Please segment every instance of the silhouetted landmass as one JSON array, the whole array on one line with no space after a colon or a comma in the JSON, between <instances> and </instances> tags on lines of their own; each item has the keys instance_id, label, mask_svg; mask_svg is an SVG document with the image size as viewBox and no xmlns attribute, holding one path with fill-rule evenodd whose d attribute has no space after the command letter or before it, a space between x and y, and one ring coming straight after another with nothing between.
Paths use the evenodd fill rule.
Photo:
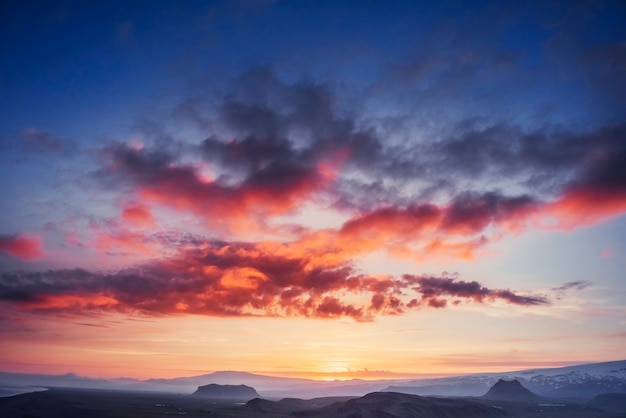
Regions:
<instances>
[{"instance_id":1,"label":"silhouetted landmass","mask_svg":"<svg viewBox=\"0 0 626 418\"><path fill-rule=\"evenodd\" d=\"M422 385L418 386L396 385L392 385L384 389L385 392L393 392L417 395L420 396L447 396L451 397L474 396L481 396L490 387L488 383L482 382L463 382L453 381L450 377L450 381L439 384Z\"/></svg>"},{"instance_id":2,"label":"silhouetted landmass","mask_svg":"<svg viewBox=\"0 0 626 418\"><path fill-rule=\"evenodd\" d=\"M626 394L620 393L608 393L594 397L587 405L587 406L605 411L620 412L624 413L626 416Z\"/></svg>"},{"instance_id":3,"label":"silhouetted landmass","mask_svg":"<svg viewBox=\"0 0 626 418\"><path fill-rule=\"evenodd\" d=\"M337 403L321 409L310 411L295 412L293 415L305 417L370 418L402 418L406 417L437 418L441 417L452 418L460 418L471 417L475 418L502 417L506 415L503 410L476 402L462 399L430 398L391 392L375 392L356 399L349 400L345 402Z\"/></svg>"},{"instance_id":4,"label":"silhouetted landmass","mask_svg":"<svg viewBox=\"0 0 626 418\"><path fill-rule=\"evenodd\" d=\"M259 397L259 395L254 388L244 385L227 385L209 384L204 386L200 386L193 394L194 396L198 396L210 399L222 399L243 401L247 401Z\"/></svg>"},{"instance_id":5,"label":"silhouetted landmass","mask_svg":"<svg viewBox=\"0 0 626 418\"><path fill-rule=\"evenodd\" d=\"M19 395L0 399L0 418L150 418L175 415L190 418L290 418L298 417L313 418L477 418L485 417L512 418L626 418L626 413L605 411L578 403L571 404L503 401L480 398L437 398L387 392L375 392L359 398L319 398L308 400L290 398L277 401L256 398L242 405L226 400L213 400L198 396L161 393L74 389L52 389L47 391Z\"/></svg>"},{"instance_id":6,"label":"silhouetted landmass","mask_svg":"<svg viewBox=\"0 0 626 418\"><path fill-rule=\"evenodd\" d=\"M530 402L542 400L540 397L524 387L518 380L507 381L500 379L495 385L491 387L487 393L482 397L486 399Z\"/></svg>"}]
</instances>

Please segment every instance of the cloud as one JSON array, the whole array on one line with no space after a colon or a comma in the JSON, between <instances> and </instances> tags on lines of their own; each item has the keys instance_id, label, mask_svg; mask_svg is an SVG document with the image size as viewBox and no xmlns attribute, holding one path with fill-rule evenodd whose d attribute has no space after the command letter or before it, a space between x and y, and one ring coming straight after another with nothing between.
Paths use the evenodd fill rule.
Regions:
<instances>
[{"instance_id":1,"label":"cloud","mask_svg":"<svg viewBox=\"0 0 626 418\"><path fill-rule=\"evenodd\" d=\"M114 222L95 231L97 250L118 254L120 249L147 257L170 256L114 272L60 270L3 277L3 298L21 309L46 312L137 312L149 315L193 314L214 316L275 315L370 320L381 315L401 315L413 309L450 308L463 303L503 303L527 307L550 303L546 296L525 294L509 289L487 288L478 282L431 276L371 276L355 269L354 259L377 251L409 259L475 259L485 247L506 234L519 234L530 225L563 229L594 223L626 211L624 204L624 126L618 125L578 132L546 127L533 129L485 119L465 119L440 132L431 140L398 141L386 125L358 118L339 108L332 85L307 81L285 83L270 69L253 69L240 75L229 93L217 101L211 132L195 143L178 142L157 129L158 137L140 147L113 142L102 151L103 167L95 173L105 186L125 192L124 202L131 202ZM191 215L205 225L212 239L179 231L162 231L154 235L146 231L160 224L153 214L158 206ZM275 225L312 202L340 213L344 223L322 229L301 225ZM241 236L262 230L265 241L239 242L232 234ZM281 226L289 230L289 242L277 232ZM166 147L159 146L162 137L168 138Z\"/></svg>"},{"instance_id":2,"label":"cloud","mask_svg":"<svg viewBox=\"0 0 626 418\"><path fill-rule=\"evenodd\" d=\"M19 235L5 236L0 236L0 252L19 258L26 260L28 260L46 257L46 252L43 247L41 238L30 234L17 234Z\"/></svg>"},{"instance_id":3,"label":"cloud","mask_svg":"<svg viewBox=\"0 0 626 418\"><path fill-rule=\"evenodd\" d=\"M569 291L573 290L580 291L585 289L592 285L592 283L587 281L575 281L571 282L568 282L558 287L552 288L551 291L555 294L555 299L559 300L563 298Z\"/></svg>"},{"instance_id":4,"label":"cloud","mask_svg":"<svg viewBox=\"0 0 626 418\"><path fill-rule=\"evenodd\" d=\"M95 232L95 241L94 245L96 249L110 253L117 252L121 249L135 253L150 255L155 255L156 249L150 238L138 233L125 230L109 231L99 230Z\"/></svg>"},{"instance_id":5,"label":"cloud","mask_svg":"<svg viewBox=\"0 0 626 418\"><path fill-rule=\"evenodd\" d=\"M400 278L367 276L357 272L347 263L326 264L313 260L317 255L287 256L289 248L285 248L283 254L265 251L262 245L239 243L222 244L205 242L200 248L181 251L179 257L164 261L149 262L137 267L106 273L77 270L52 270L34 273L24 272L1 275L0 299L20 309L34 312L61 313L78 315L112 311L153 315L194 314L213 316L297 316L321 318L349 317L359 321L371 320L380 315L400 315L415 307L444 307L451 299L454 303L484 303L496 301L518 305L534 305L548 303L547 299L536 296L522 296L513 291L488 289L475 282L466 282L453 279L406 275Z\"/></svg>"},{"instance_id":6,"label":"cloud","mask_svg":"<svg viewBox=\"0 0 626 418\"><path fill-rule=\"evenodd\" d=\"M544 217L562 217L559 227L565 229L581 224L590 224L624 212L623 187L616 184L624 175L624 124L594 127L584 130L547 125L527 125L506 119L494 120L485 116L469 116L420 132L419 128L402 122L387 122L379 115L362 115L343 106L340 91L335 84L309 80L286 82L269 67L254 67L237 75L223 96L214 98L214 106L205 112L214 119L200 127L207 136L195 144L169 138L176 146L162 147L163 128L159 130L153 145L138 149L117 143L106 149L106 169L99 172L101 178L137 191L148 202L194 213L213 226L247 228L268 217L292 213L311 201L321 201L338 211L358 215L378 210L432 204L450 207L448 224L477 229L487 220L478 218L485 210L476 207L473 227L457 216L469 216L469 204L479 204L475 196L482 196L482 205L502 205L503 190L507 190L508 204L529 206L545 204ZM191 151L196 162L183 161ZM585 201L597 201L596 207L585 205ZM212 175L208 178L203 171L207 166ZM456 215L453 210L465 204Z\"/></svg>"},{"instance_id":7,"label":"cloud","mask_svg":"<svg viewBox=\"0 0 626 418\"><path fill-rule=\"evenodd\" d=\"M414 290L423 296L419 303L438 308L446 306L446 296L456 300L465 299L470 299L481 304L486 300L501 300L511 304L524 305L540 305L548 303L548 299L542 296L521 296L510 290L496 290L487 288L475 281L470 282L457 280L453 278L443 277L423 277L408 275L402 276L407 284L415 285Z\"/></svg>"},{"instance_id":8,"label":"cloud","mask_svg":"<svg viewBox=\"0 0 626 418\"><path fill-rule=\"evenodd\" d=\"M572 282L569 282L565 283L561 286L552 289L553 291L562 292L572 289L577 290L582 290L588 287L592 284L591 282L583 281L576 281Z\"/></svg>"},{"instance_id":9,"label":"cloud","mask_svg":"<svg viewBox=\"0 0 626 418\"><path fill-rule=\"evenodd\" d=\"M475 253L491 239L497 239L499 230L518 231L526 224L526 218L536 210L537 203L527 196L510 198L496 193L475 194L465 193L448 205L418 204L404 208L396 207L387 207L357 216L345 222L338 234L345 244L363 251L373 251L384 247L399 254L404 253L416 258L421 258L433 255L440 255L452 258L473 258ZM410 250L412 244L419 245L416 249Z\"/></svg>"},{"instance_id":10,"label":"cloud","mask_svg":"<svg viewBox=\"0 0 626 418\"><path fill-rule=\"evenodd\" d=\"M227 230L243 230L249 228L254 229L267 216L287 214L296 209L304 202L326 187L332 180L341 163L341 155L331 155L315 164L308 165L276 160L262 166L239 181L232 184L224 179L207 179L193 165L173 163L173 157L163 153L117 145L111 154L113 158L109 163L106 170L99 173L102 177L129 184L143 201L170 207L183 212L191 212L211 226Z\"/></svg>"},{"instance_id":11,"label":"cloud","mask_svg":"<svg viewBox=\"0 0 626 418\"><path fill-rule=\"evenodd\" d=\"M125 221L136 226L143 227L151 227L155 226L155 217L151 214L149 206L144 205L141 204L137 205L129 206L123 209L121 214L121 218Z\"/></svg>"},{"instance_id":12,"label":"cloud","mask_svg":"<svg viewBox=\"0 0 626 418\"><path fill-rule=\"evenodd\" d=\"M564 229L571 229L578 226L594 224L610 217L616 216L626 212L626 146L623 139L626 135L626 125L603 128L588 138L595 146L587 152L582 172L580 176L565 185L563 193L555 200L547 204L544 210L545 215L553 218L554 226Z\"/></svg>"},{"instance_id":13,"label":"cloud","mask_svg":"<svg viewBox=\"0 0 626 418\"><path fill-rule=\"evenodd\" d=\"M344 193L346 184L356 184L351 175L363 160L353 151L359 148L344 138L336 140L335 146L326 146L326 138L318 134L299 144L287 137L251 136L226 140L215 137L206 138L200 146L204 159L219 166L214 176L207 177L199 166L178 161L178 156L166 152L117 144L109 148L107 169L101 172L103 177L128 185L144 204L126 210L121 216L146 216L147 204L164 206L192 214L217 233L270 232L268 225L277 217L295 213L310 202L328 202L348 219L340 228L314 231L297 226L291 229L297 240L316 246L320 240L333 249L332 255L346 262L356 255L383 249L395 256L420 260L434 255L446 258L473 259L486 245L506 234L520 234L529 224L544 228L570 229L577 226L592 224L626 211L622 175L625 152L620 140L624 133L624 126L608 127L585 133L576 133L539 131L528 133L502 126L493 129L477 128L469 124L462 136L436 143L436 153L449 169L447 173L435 169L437 158L429 170L440 176L473 178L481 175L458 158L465 155L478 161L478 166L501 167L493 172L508 181L516 178L517 173L545 173L543 180L526 177L518 185L526 187L531 182L546 181L544 193L537 193L528 187L528 194L506 195L496 190L472 190L456 191L436 204L423 197L417 187L415 197L392 197L382 200L368 189L357 187L348 193ZM328 110L323 112L325 125L332 126L340 119ZM377 145L367 149L382 152L376 134L366 134L364 141L374 140ZM286 130L272 128L266 135L280 135ZM483 161L480 154L472 155L473 149L481 149L488 160ZM432 155L431 145L425 144L426 156ZM369 174L376 174L379 166L373 165ZM396 162L407 157L398 155Z\"/></svg>"},{"instance_id":14,"label":"cloud","mask_svg":"<svg viewBox=\"0 0 626 418\"><path fill-rule=\"evenodd\" d=\"M95 248L108 253L124 250L152 257L165 253L179 256L112 273L81 272L86 279L70 289L62 286L76 271L43 272L41 281L60 284L49 289L6 284L8 295L24 295L34 309L52 309L57 298L59 309L81 308L147 312L155 314L190 313L212 315L292 315L329 318L347 316L363 321L378 315L396 315L418 307L445 308L461 302L487 303L496 301L525 306L547 303L545 297L521 295L508 289L488 289L479 284L442 277L371 277L353 269L355 257L382 250L394 256L421 260L433 257L471 259L503 235L521 233L528 225L566 229L595 223L626 212L624 124L579 131L547 126L530 128L510 121L494 121L486 117L463 118L437 130L415 132L396 120L389 123L375 115L355 115L343 108L335 85L307 80L288 83L269 68L254 68L237 76L228 93L216 99L209 131L194 143L171 137L157 122L142 147L111 142L100 153L104 165L95 173L102 183L123 195L122 202L132 202L119 214L124 225L107 225L96 231ZM289 243L274 235L263 242L236 242L231 235L262 231L271 236L278 218L294 214L311 202L338 212L345 222L333 228L315 229L309 226L290 225ZM132 227L148 229L160 224L152 211L159 206L190 214L203 223L214 239L210 242L182 231L138 232ZM35 243L20 250L5 237L1 251L31 259L46 253ZM35 138L44 146L55 145L45 136ZM19 274L15 280L31 280Z\"/></svg>"}]
</instances>

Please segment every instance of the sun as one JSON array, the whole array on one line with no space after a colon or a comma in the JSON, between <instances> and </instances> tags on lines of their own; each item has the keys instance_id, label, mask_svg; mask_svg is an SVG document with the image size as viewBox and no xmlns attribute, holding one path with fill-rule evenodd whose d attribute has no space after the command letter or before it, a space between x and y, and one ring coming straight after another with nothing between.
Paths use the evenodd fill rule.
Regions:
<instances>
[{"instance_id":1,"label":"sun","mask_svg":"<svg viewBox=\"0 0 626 418\"><path fill-rule=\"evenodd\" d=\"M350 372L351 361L345 358L338 357L324 360L318 369L321 374L330 375L324 380L333 380L345 378L341 375L343 375Z\"/></svg>"}]
</instances>

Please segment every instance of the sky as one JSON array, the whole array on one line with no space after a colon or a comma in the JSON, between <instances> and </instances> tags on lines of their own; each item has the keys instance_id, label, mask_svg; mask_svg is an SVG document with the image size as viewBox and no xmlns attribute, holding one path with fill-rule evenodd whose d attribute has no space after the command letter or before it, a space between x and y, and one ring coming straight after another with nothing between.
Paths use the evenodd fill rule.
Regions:
<instances>
[{"instance_id":1,"label":"sky","mask_svg":"<svg viewBox=\"0 0 626 418\"><path fill-rule=\"evenodd\" d=\"M246 1L7 1L0 8L0 371L136 378L191 376L223 369L319 378L423 376L514 370L626 359L626 5L620 1Z\"/></svg>"}]
</instances>

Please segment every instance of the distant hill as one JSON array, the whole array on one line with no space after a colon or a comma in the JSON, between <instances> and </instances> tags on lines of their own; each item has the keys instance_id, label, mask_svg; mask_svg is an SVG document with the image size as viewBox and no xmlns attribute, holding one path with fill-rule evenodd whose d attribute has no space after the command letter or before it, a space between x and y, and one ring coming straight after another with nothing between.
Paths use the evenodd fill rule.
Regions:
<instances>
[{"instance_id":1,"label":"distant hill","mask_svg":"<svg viewBox=\"0 0 626 418\"><path fill-rule=\"evenodd\" d=\"M483 397L484 399L497 400L527 402L537 401L541 399L540 397L524 387L518 380L507 381L500 379L489 390Z\"/></svg>"},{"instance_id":2,"label":"distant hill","mask_svg":"<svg viewBox=\"0 0 626 418\"><path fill-rule=\"evenodd\" d=\"M593 408L605 411L625 413L626 411L626 394L622 393L609 393L595 396L591 401L587 403L587 406Z\"/></svg>"},{"instance_id":3,"label":"distant hill","mask_svg":"<svg viewBox=\"0 0 626 418\"><path fill-rule=\"evenodd\" d=\"M227 371L220 371L198 376L169 379L151 379L144 382L154 387L160 387L164 390L172 392L188 392L194 390L198 386L210 383L232 385L243 384L254 387L262 397L279 399L287 397L310 398L334 396L361 396L374 391L379 391L383 389L390 383L386 380L372 381L355 380L339 381L323 381L299 378L291 378L260 375L247 372Z\"/></svg>"},{"instance_id":4,"label":"distant hill","mask_svg":"<svg viewBox=\"0 0 626 418\"><path fill-rule=\"evenodd\" d=\"M263 397L276 399L290 397L304 398L309 399L318 397L337 396L362 396L368 393L381 391L396 392L426 396L483 396L499 379L510 380L516 379L526 388L543 397L577 399L587 401L600 394L609 393L626 393L626 360L619 361L587 364L560 368L523 370L500 373L483 373L442 378L377 380L373 381L357 380L333 381L320 381L305 379L267 376L250 373L226 371L181 378L139 380L130 378L110 379L97 379L70 374L62 375L41 375L0 372L0 395L32 391L34 387L44 388L48 387L91 388L136 391L147 391L181 393L192 393L200 386L208 384L235 385L243 384L253 387Z\"/></svg>"},{"instance_id":5,"label":"distant hill","mask_svg":"<svg viewBox=\"0 0 626 418\"><path fill-rule=\"evenodd\" d=\"M52 389L47 391L17 395L0 399L0 417L45 418L123 418L184 416L190 418L224 417L238 418L462 418L625 418L621 405L612 403L619 400L619 394L599 397L597 401L604 408L616 408L608 410L578 403L534 402L508 402L477 398L447 398L425 397L389 392L369 394L360 398L318 398L307 400L289 398L278 401L255 398L242 405L231 402L210 401L200 396L147 392L122 391L91 389Z\"/></svg>"},{"instance_id":6,"label":"distant hill","mask_svg":"<svg viewBox=\"0 0 626 418\"><path fill-rule=\"evenodd\" d=\"M612 362L594 363L563 367L559 368L522 370L498 373L484 373L461 376L430 379L418 379L393 382L385 391L399 392L424 396L483 396L499 379L510 380L516 379L525 387L540 396L554 398L575 398L587 400L591 400L594 396L605 393L626 393L626 360Z\"/></svg>"},{"instance_id":7,"label":"distant hill","mask_svg":"<svg viewBox=\"0 0 626 418\"><path fill-rule=\"evenodd\" d=\"M259 395L254 388L244 385L229 385L209 384L204 386L200 386L193 394L193 396L198 396L213 399L234 400L247 401L259 397Z\"/></svg>"},{"instance_id":8,"label":"distant hill","mask_svg":"<svg viewBox=\"0 0 626 418\"><path fill-rule=\"evenodd\" d=\"M435 418L445 417L450 418L480 418L503 417L506 413L499 409L470 400L454 399L428 398L405 394L386 392L373 392L362 397L340 402L336 402L324 407L299 411L292 411L283 402L275 402L259 399L255 399L249 402L242 409L251 415L263 413L268 414L281 414L286 417L290 411L290 416L337 418L349 418L353 417L370 418L404 418L408 417Z\"/></svg>"}]
</instances>

